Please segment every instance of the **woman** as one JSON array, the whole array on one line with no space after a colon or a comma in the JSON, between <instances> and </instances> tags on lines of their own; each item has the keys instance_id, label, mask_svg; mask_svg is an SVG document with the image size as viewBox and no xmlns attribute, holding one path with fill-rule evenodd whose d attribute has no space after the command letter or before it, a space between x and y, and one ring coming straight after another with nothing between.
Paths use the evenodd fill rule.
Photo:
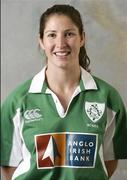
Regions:
<instances>
[{"instance_id":1,"label":"woman","mask_svg":"<svg viewBox=\"0 0 127 180\"><path fill-rule=\"evenodd\" d=\"M66 180L80 180L84 179L91 180L106 180L110 178L117 166L117 159L127 159L127 143L125 140L127 137L127 115L122 101L117 91L111 86L105 82L93 76L89 72L89 64L90 62L85 49L85 36L82 21L79 12L73 7L69 5L54 5L43 13L40 19L39 44L41 48L45 51L47 64L40 73L38 73L35 77L19 87L9 96L3 105L2 112L2 161L3 171L7 179L26 180L43 180L55 179ZM124 148L121 147L124 141Z\"/></svg>"}]
</instances>

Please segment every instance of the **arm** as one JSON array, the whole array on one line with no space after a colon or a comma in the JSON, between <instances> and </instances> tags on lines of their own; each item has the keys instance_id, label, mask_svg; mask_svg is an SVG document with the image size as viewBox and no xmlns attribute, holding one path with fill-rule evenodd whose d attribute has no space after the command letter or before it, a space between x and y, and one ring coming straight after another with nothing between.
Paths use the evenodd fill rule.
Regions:
<instances>
[{"instance_id":1,"label":"arm","mask_svg":"<svg viewBox=\"0 0 127 180\"><path fill-rule=\"evenodd\" d=\"M118 160L112 160L108 161L105 161L106 168L108 173L108 176L111 177L115 171L117 167L118 163Z\"/></svg>"},{"instance_id":2,"label":"arm","mask_svg":"<svg viewBox=\"0 0 127 180\"><path fill-rule=\"evenodd\" d=\"M2 172L5 179L6 180L11 180L13 174L16 168L17 167L11 167L6 166L2 167Z\"/></svg>"}]
</instances>

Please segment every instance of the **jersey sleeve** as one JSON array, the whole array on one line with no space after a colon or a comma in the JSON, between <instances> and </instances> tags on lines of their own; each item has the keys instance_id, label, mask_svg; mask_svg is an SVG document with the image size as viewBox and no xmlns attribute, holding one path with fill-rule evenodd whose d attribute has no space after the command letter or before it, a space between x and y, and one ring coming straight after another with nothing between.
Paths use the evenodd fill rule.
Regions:
<instances>
[{"instance_id":1,"label":"jersey sleeve","mask_svg":"<svg viewBox=\"0 0 127 180\"><path fill-rule=\"evenodd\" d=\"M106 160L123 159L127 159L127 114L124 103L123 103L122 99L119 94L116 90L112 90L110 94L109 94L107 106L107 125L105 133L104 142L104 159Z\"/></svg>"},{"instance_id":2,"label":"jersey sleeve","mask_svg":"<svg viewBox=\"0 0 127 180\"><path fill-rule=\"evenodd\" d=\"M19 129L20 127L20 109L16 108L16 103L14 99L14 96L9 96L3 104L2 106L1 113L1 166L4 166L17 167L21 160L22 160L21 145L22 145L21 140Z\"/></svg>"}]
</instances>

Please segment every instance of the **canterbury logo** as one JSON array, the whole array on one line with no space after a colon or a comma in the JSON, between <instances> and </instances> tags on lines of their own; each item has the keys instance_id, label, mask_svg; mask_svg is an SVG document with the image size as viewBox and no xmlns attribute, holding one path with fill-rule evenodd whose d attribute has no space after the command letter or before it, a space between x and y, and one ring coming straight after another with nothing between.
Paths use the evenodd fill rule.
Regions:
<instances>
[{"instance_id":1,"label":"canterbury logo","mask_svg":"<svg viewBox=\"0 0 127 180\"><path fill-rule=\"evenodd\" d=\"M38 119L42 117L40 109L33 109L25 111L24 116L25 119L30 120Z\"/></svg>"}]
</instances>

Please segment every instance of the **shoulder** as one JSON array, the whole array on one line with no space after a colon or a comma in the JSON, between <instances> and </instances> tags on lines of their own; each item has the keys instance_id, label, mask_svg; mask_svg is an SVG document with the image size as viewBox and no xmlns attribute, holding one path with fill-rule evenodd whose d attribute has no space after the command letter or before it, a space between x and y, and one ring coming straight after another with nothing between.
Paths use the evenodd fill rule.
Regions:
<instances>
[{"instance_id":1,"label":"shoulder","mask_svg":"<svg viewBox=\"0 0 127 180\"><path fill-rule=\"evenodd\" d=\"M104 95L106 97L107 105L110 109L111 108L117 109L119 106L119 108L124 106L122 98L120 94L117 89L107 82L103 80L98 78L98 77L93 76L94 79L96 83L98 90L98 91L102 96Z\"/></svg>"},{"instance_id":2,"label":"shoulder","mask_svg":"<svg viewBox=\"0 0 127 180\"><path fill-rule=\"evenodd\" d=\"M113 86L104 80L101 79L95 76L93 76L94 79L97 85L98 89L102 88L108 91L110 90L114 90L112 91L116 90Z\"/></svg>"},{"instance_id":3,"label":"shoulder","mask_svg":"<svg viewBox=\"0 0 127 180\"><path fill-rule=\"evenodd\" d=\"M28 80L21 84L10 93L5 100L2 105L2 107L7 106L5 107L12 105L18 106L18 104L22 99L22 97L23 99L25 95L26 96L29 90L32 79L32 78Z\"/></svg>"},{"instance_id":4,"label":"shoulder","mask_svg":"<svg viewBox=\"0 0 127 180\"><path fill-rule=\"evenodd\" d=\"M113 93L118 94L119 94L118 90L110 84L107 82L95 76L93 76L94 79L96 83L97 87L99 91L104 91L106 93L111 94L115 94Z\"/></svg>"}]
</instances>

